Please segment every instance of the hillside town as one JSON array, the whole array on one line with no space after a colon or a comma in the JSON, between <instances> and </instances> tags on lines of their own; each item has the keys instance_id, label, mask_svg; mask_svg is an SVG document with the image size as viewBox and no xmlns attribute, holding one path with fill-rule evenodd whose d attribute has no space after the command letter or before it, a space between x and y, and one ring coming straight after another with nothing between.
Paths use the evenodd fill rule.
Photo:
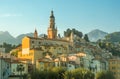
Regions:
<instances>
[{"instance_id":1,"label":"hillside town","mask_svg":"<svg viewBox=\"0 0 120 79\"><path fill-rule=\"evenodd\" d=\"M104 71L111 71L115 77L115 79L120 79L120 58L117 56L115 56L109 51L100 47L98 43L94 42L90 42L88 37L86 34L84 38L77 35L72 31L69 36L67 36L61 37L58 33L60 26L56 27L55 22L55 18L54 13L55 12L51 11L49 20L50 22L48 28L46 28L47 35L45 35L42 37L37 36L39 35L37 31L38 29L35 28L34 33L32 37L28 36L23 37L21 41L21 45L20 45L13 49L8 53L5 52L6 49L4 47L0 46L0 79L17 79L20 77L23 79L21 76L21 75L25 75L29 76L29 79L33 79L31 78L30 77L30 73L37 70L42 71L48 71L53 68L58 67L62 67L67 69L67 71L70 71L75 69L82 68L91 71L95 76L96 74L96 73ZM14 55L13 54L13 53L17 53L16 56ZM118 43L116 43L116 46L120 44Z\"/></svg>"}]
</instances>

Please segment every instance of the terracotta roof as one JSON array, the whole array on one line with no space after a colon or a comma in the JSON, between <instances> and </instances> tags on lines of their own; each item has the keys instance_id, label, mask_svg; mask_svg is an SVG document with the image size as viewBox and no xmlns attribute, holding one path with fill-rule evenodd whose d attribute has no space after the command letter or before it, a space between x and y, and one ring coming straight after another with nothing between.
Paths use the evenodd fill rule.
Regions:
<instances>
[{"instance_id":1,"label":"terracotta roof","mask_svg":"<svg viewBox=\"0 0 120 79\"><path fill-rule=\"evenodd\" d=\"M70 41L59 39L47 39L49 38L45 39L41 38L36 38L28 36L25 36L31 39L35 39L42 40L46 40L57 41L69 42Z\"/></svg>"},{"instance_id":2,"label":"terracotta roof","mask_svg":"<svg viewBox=\"0 0 120 79\"><path fill-rule=\"evenodd\" d=\"M37 60L39 61L37 62L52 62L54 61L48 58L41 58Z\"/></svg>"}]
</instances>

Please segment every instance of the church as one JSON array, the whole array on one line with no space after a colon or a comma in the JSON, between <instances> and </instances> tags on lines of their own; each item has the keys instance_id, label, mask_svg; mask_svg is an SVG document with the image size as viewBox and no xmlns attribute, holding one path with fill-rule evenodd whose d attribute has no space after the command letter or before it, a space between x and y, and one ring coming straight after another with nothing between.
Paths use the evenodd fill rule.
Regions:
<instances>
[{"instance_id":1,"label":"church","mask_svg":"<svg viewBox=\"0 0 120 79\"><path fill-rule=\"evenodd\" d=\"M36 29L35 29L33 37L25 36L22 40L22 50L18 52L18 58L28 59L32 61L30 62L35 65L36 64L36 60L43 58L47 55L48 55L52 58L55 58L61 55L67 56L70 52L71 48L70 50L71 43L70 41L60 38L58 38L57 33L58 29L57 31L57 27L55 27L55 17L53 11L51 11L50 19L50 23L48 29L47 28L47 33L48 33L46 38L40 38L38 37L38 33Z\"/></svg>"}]
</instances>

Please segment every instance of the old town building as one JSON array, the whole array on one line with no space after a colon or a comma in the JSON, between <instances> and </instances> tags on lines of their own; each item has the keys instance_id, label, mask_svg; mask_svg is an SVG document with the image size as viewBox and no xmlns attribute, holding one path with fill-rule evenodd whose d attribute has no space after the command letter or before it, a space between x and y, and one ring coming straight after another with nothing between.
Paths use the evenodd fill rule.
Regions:
<instances>
[{"instance_id":1,"label":"old town building","mask_svg":"<svg viewBox=\"0 0 120 79\"><path fill-rule=\"evenodd\" d=\"M57 38L57 28L55 26L55 18L52 10L51 12L50 19L50 23L48 29L48 34L46 39L46 37L40 38L38 37L38 33L36 29L35 30L33 37L25 36L22 40L22 45L21 49L22 48L18 53L18 58L29 59L30 59L32 63L34 66L35 68L36 62L39 58L40 59L44 58L47 54L48 55L53 58L57 57L58 56L63 54L65 55L69 53L70 42L67 40L61 38Z\"/></svg>"}]
</instances>

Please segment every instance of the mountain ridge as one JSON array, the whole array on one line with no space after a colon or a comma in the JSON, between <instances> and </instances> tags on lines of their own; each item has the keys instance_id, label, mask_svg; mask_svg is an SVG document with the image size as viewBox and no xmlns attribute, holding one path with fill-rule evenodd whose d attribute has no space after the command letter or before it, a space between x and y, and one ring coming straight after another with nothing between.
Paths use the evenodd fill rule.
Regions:
<instances>
[{"instance_id":1,"label":"mountain ridge","mask_svg":"<svg viewBox=\"0 0 120 79\"><path fill-rule=\"evenodd\" d=\"M0 31L0 44L3 44L5 42L11 44L17 45L21 43L22 38L25 36L31 36L32 38L33 34L34 33L31 33L21 34L16 37L12 36L8 31Z\"/></svg>"},{"instance_id":2,"label":"mountain ridge","mask_svg":"<svg viewBox=\"0 0 120 79\"><path fill-rule=\"evenodd\" d=\"M34 35L35 34L31 32L29 33L23 34L17 35L19 36L14 37L7 31L0 31L0 44L1 44L5 42L11 44L15 44L16 45L21 44L21 41L24 36L28 36L33 37ZM93 30L88 33L87 33L90 41L93 42L95 42L100 39L105 39L105 36L109 35L107 34L111 34L113 33L108 33L98 29L95 29ZM39 37L42 37L46 34L40 34Z\"/></svg>"},{"instance_id":3,"label":"mountain ridge","mask_svg":"<svg viewBox=\"0 0 120 79\"><path fill-rule=\"evenodd\" d=\"M87 33L90 41L93 42L95 42L100 39L104 39L105 37L108 33L98 29L95 29L93 30L88 33Z\"/></svg>"}]
</instances>

